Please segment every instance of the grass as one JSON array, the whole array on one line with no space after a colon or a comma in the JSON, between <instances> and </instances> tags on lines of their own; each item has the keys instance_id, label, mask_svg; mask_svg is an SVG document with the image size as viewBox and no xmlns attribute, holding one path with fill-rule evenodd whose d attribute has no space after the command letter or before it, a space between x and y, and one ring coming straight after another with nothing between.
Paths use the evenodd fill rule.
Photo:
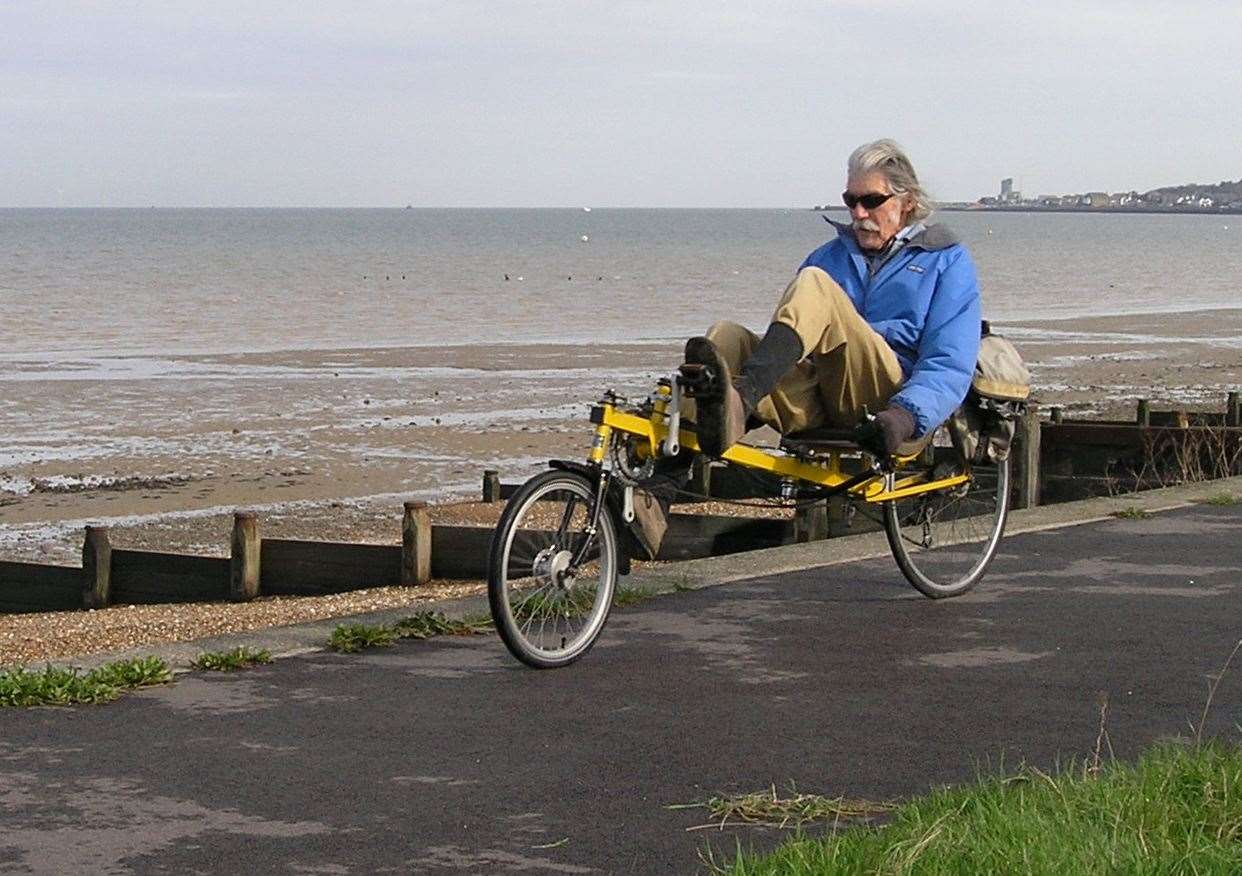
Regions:
<instances>
[{"instance_id":1,"label":"grass","mask_svg":"<svg viewBox=\"0 0 1242 876\"><path fill-rule=\"evenodd\" d=\"M273 660L270 651L263 649L254 649L244 646L240 646L229 650L216 652L203 652L190 664L195 670L232 672L256 665L269 663Z\"/></svg>"},{"instance_id":2,"label":"grass","mask_svg":"<svg viewBox=\"0 0 1242 876\"><path fill-rule=\"evenodd\" d=\"M851 805L806 795L781 801L775 793L706 802L722 826L730 818L746 821L799 827L813 820L830 825L828 835L812 839L800 834L765 856L739 850L733 862L718 863L709 847L703 861L716 873L738 876L856 873L878 874L1055 873L1059 876L1100 873L1242 873L1242 745L1203 741L1203 729L1219 685L1242 646L1240 638L1211 682L1193 739L1156 744L1132 766L1114 760L1107 730L1109 703L1106 693L1099 698L1099 727L1093 755L1050 774L1026 765L1012 776L982 777L963 787L941 789L893 808L884 826L861 825L841 830L843 819L867 817L877 810L857 801Z\"/></svg>"},{"instance_id":3,"label":"grass","mask_svg":"<svg viewBox=\"0 0 1242 876\"><path fill-rule=\"evenodd\" d=\"M1094 769L1083 762L1051 775L1029 766L1008 777L982 778L965 787L940 790L897 807L884 827L859 826L821 838L796 837L765 856L742 852L730 863L708 862L715 872L745 876L752 874L908 873L945 874L984 872L1056 873L1060 876L1091 873L1242 873L1242 747L1211 744L1199 746L1169 743L1149 749L1134 766L1113 762Z\"/></svg>"},{"instance_id":4,"label":"grass","mask_svg":"<svg viewBox=\"0 0 1242 876\"><path fill-rule=\"evenodd\" d=\"M449 619L439 612L423 611L394 623L393 628L399 637L421 639L444 635L459 636L472 635L485 632L491 628L490 616L484 615L471 615L460 620Z\"/></svg>"},{"instance_id":5,"label":"grass","mask_svg":"<svg viewBox=\"0 0 1242 876\"><path fill-rule=\"evenodd\" d=\"M167 664L161 659L153 656L112 662L85 673L78 669L48 666L39 672L20 667L0 672L0 707L26 707L44 705L64 705L107 702L116 699L124 690L169 682L171 676Z\"/></svg>"},{"instance_id":6,"label":"grass","mask_svg":"<svg viewBox=\"0 0 1242 876\"><path fill-rule=\"evenodd\" d=\"M1242 498L1235 496L1229 491L1224 491L1211 495L1203 500L1206 504L1223 507L1228 506L1234 506L1242 502Z\"/></svg>"},{"instance_id":7,"label":"grass","mask_svg":"<svg viewBox=\"0 0 1242 876\"><path fill-rule=\"evenodd\" d=\"M354 653L371 648L392 646L400 638L424 639L443 635L462 636L485 632L491 628L490 616L484 615L471 615L459 620L448 618L440 612L424 611L402 619L391 625L340 624L335 628L329 641L329 647L341 653Z\"/></svg>"},{"instance_id":8,"label":"grass","mask_svg":"<svg viewBox=\"0 0 1242 876\"><path fill-rule=\"evenodd\" d=\"M461 619L451 619L439 612L423 611L388 625L340 624L335 628L329 640L329 647L341 653L355 653L372 648L392 646L400 638L424 639L439 636L465 636L490 632L493 627L489 614L468 615ZM530 595L515 605L515 612L519 619L559 616L577 617L590 612L596 591L591 587L576 588L568 599L539 593ZM658 590L642 587L616 587L613 597L613 606L622 608L639 603L658 595Z\"/></svg>"},{"instance_id":9,"label":"grass","mask_svg":"<svg viewBox=\"0 0 1242 876\"><path fill-rule=\"evenodd\" d=\"M892 804L884 802L848 799L843 797L831 798L810 794L799 794L791 786L790 797L780 797L773 785L769 790L756 793L728 796L715 796L699 803L671 805L669 809L682 809L701 808L707 810L711 822L700 827L723 827L733 822L782 828L797 827L816 822L834 823L844 819L857 819L888 811L894 808Z\"/></svg>"},{"instance_id":10,"label":"grass","mask_svg":"<svg viewBox=\"0 0 1242 876\"><path fill-rule=\"evenodd\" d=\"M328 643L330 648L341 653L356 653L370 648L391 646L397 640L397 633L392 627L380 625L368 625L357 623L338 625L333 631Z\"/></svg>"},{"instance_id":11,"label":"grass","mask_svg":"<svg viewBox=\"0 0 1242 876\"><path fill-rule=\"evenodd\" d=\"M1143 520L1152 517L1152 513L1136 506L1130 506L1111 513L1113 517L1121 519Z\"/></svg>"}]
</instances>

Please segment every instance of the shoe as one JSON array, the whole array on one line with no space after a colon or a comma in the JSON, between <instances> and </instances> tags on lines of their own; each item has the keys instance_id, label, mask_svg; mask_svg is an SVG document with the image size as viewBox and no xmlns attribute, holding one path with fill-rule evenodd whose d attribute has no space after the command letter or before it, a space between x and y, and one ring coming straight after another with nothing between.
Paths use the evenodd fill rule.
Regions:
<instances>
[{"instance_id":1,"label":"shoe","mask_svg":"<svg viewBox=\"0 0 1242 876\"><path fill-rule=\"evenodd\" d=\"M712 342L707 337L695 337L687 341L685 348L685 361L687 365L700 366L711 374L711 378L695 395L698 444L703 452L711 456L720 456L743 437L746 431L747 412L741 396L735 388L727 365Z\"/></svg>"}]
</instances>

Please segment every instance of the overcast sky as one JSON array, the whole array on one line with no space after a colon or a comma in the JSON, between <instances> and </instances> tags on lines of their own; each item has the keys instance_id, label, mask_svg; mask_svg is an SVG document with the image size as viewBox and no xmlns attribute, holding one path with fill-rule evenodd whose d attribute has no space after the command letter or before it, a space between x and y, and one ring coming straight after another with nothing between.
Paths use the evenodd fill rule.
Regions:
<instances>
[{"instance_id":1,"label":"overcast sky","mask_svg":"<svg viewBox=\"0 0 1242 876\"><path fill-rule=\"evenodd\" d=\"M1003 175L1028 194L1125 189L1242 177L1242 2L1143 2L817 0L806 2L408 0L404 2L247 0L72 2L10 0L0 5L0 205L615 206L802 206L839 199L845 158L862 141L892 135L906 146L934 197L966 200L997 191Z\"/></svg>"}]
</instances>

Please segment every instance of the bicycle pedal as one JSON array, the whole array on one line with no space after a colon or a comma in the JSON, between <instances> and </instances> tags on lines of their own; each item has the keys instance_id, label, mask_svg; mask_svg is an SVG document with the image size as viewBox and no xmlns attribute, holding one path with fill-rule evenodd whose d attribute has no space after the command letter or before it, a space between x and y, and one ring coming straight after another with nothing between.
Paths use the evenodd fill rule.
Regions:
<instances>
[{"instance_id":1,"label":"bicycle pedal","mask_svg":"<svg viewBox=\"0 0 1242 876\"><path fill-rule=\"evenodd\" d=\"M679 366L679 381L689 397L693 398L701 396L710 392L715 382L715 373L709 366L698 363L684 363Z\"/></svg>"}]
</instances>

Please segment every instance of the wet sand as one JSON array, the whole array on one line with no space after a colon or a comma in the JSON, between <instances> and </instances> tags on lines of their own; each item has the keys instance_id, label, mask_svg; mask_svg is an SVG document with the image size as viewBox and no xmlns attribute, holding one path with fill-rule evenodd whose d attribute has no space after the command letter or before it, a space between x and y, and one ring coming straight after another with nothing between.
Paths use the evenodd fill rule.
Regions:
<instances>
[{"instance_id":1,"label":"wet sand","mask_svg":"<svg viewBox=\"0 0 1242 876\"><path fill-rule=\"evenodd\" d=\"M639 396L678 362L678 342L640 344L453 346L190 356L6 360L0 417L0 558L77 563L85 523L107 524L117 545L226 556L233 509L258 510L263 533L272 536L398 543L402 500L418 497L439 503L432 516L445 521L481 513L444 505L477 496L483 469L499 468L505 481L518 481L541 469L549 457L581 458L591 437L586 411L604 388ZM1067 416L1129 417L1141 396L1162 407L1220 411L1227 391L1242 385L1242 309L993 324L1016 342L1033 370L1036 402L1064 407Z\"/></svg>"}]
</instances>

